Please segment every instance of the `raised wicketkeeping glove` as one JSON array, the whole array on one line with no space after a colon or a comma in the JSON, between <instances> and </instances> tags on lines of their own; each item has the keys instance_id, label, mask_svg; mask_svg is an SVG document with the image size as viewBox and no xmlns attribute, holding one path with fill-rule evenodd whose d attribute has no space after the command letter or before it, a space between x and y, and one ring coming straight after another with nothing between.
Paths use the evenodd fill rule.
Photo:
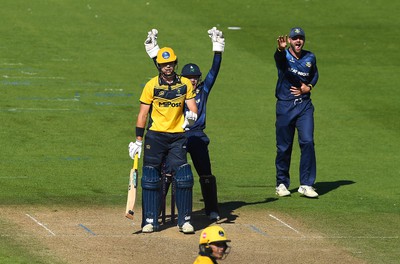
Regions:
<instances>
[{"instance_id":1,"label":"raised wicketkeeping glove","mask_svg":"<svg viewBox=\"0 0 400 264\"><path fill-rule=\"evenodd\" d=\"M219 30L215 27L211 28L213 29L208 30L208 33L212 41L213 45L213 51L222 52L224 52L225 40L222 31Z\"/></svg>"},{"instance_id":2,"label":"raised wicketkeeping glove","mask_svg":"<svg viewBox=\"0 0 400 264\"><path fill-rule=\"evenodd\" d=\"M133 160L135 155L137 153L139 158L141 157L142 145L142 141L138 140L135 141L137 142L130 142L129 145L129 155Z\"/></svg>"},{"instance_id":3,"label":"raised wicketkeeping glove","mask_svg":"<svg viewBox=\"0 0 400 264\"><path fill-rule=\"evenodd\" d=\"M197 114L191 111L186 111L184 123L183 122L182 128L185 129L186 127L190 127L191 126L196 122L197 118Z\"/></svg>"},{"instance_id":4,"label":"raised wicketkeeping glove","mask_svg":"<svg viewBox=\"0 0 400 264\"><path fill-rule=\"evenodd\" d=\"M144 43L146 51L150 58L152 58L156 57L159 49L160 49L157 43L158 30L156 29L152 29L152 30L148 32L148 35Z\"/></svg>"}]
</instances>

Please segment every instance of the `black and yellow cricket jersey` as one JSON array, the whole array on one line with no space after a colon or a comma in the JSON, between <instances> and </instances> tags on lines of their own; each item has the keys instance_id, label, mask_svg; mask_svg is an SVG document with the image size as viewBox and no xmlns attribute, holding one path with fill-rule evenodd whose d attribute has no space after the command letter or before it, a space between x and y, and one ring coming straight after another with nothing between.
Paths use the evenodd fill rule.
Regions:
<instances>
[{"instance_id":1,"label":"black and yellow cricket jersey","mask_svg":"<svg viewBox=\"0 0 400 264\"><path fill-rule=\"evenodd\" d=\"M193 87L189 79L184 77L176 76L174 81L172 84L168 84L157 76L146 83L140 98L140 102L151 106L149 114L149 118L148 129L153 131L173 133L184 132L182 125L184 121L184 114L185 100L191 99L195 97L195 92L193 91Z\"/></svg>"}]
</instances>

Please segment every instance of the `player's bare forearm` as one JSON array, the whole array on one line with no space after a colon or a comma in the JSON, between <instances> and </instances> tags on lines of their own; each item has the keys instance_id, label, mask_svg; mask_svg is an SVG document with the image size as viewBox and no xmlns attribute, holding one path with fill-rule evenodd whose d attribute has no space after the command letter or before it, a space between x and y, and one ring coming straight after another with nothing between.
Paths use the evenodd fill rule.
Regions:
<instances>
[{"instance_id":1,"label":"player's bare forearm","mask_svg":"<svg viewBox=\"0 0 400 264\"><path fill-rule=\"evenodd\" d=\"M139 114L141 113L139 113L136 125L136 127L144 128L146 123L147 118L147 114L145 113Z\"/></svg>"},{"instance_id":2,"label":"player's bare forearm","mask_svg":"<svg viewBox=\"0 0 400 264\"><path fill-rule=\"evenodd\" d=\"M144 128L146 124L147 119L150 107L150 105L145 104L141 103L139 112L137 120L136 127L140 128ZM142 137L137 137L138 140L142 140Z\"/></svg>"},{"instance_id":3,"label":"player's bare forearm","mask_svg":"<svg viewBox=\"0 0 400 264\"><path fill-rule=\"evenodd\" d=\"M197 114L198 110L196 103L194 98L187 100L186 103L189 110Z\"/></svg>"}]
</instances>

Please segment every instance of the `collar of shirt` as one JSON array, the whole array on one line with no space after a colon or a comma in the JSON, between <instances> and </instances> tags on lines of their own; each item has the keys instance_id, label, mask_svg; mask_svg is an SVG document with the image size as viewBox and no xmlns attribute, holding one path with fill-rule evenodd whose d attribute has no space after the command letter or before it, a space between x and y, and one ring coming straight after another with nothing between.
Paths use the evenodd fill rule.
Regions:
<instances>
[{"instance_id":1,"label":"collar of shirt","mask_svg":"<svg viewBox=\"0 0 400 264\"><path fill-rule=\"evenodd\" d=\"M158 77L159 82L159 85L173 85L181 82L180 78L176 73L173 80L172 83L169 83L164 80L161 76L161 74L159 74L159 79Z\"/></svg>"}]
</instances>

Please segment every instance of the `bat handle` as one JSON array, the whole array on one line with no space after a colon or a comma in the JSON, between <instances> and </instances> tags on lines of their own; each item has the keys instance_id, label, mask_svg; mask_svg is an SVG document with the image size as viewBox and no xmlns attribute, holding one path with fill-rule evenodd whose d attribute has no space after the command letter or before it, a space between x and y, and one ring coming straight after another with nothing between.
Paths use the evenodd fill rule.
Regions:
<instances>
[{"instance_id":1,"label":"bat handle","mask_svg":"<svg viewBox=\"0 0 400 264\"><path fill-rule=\"evenodd\" d=\"M138 158L139 160L138 154L135 154L134 159L133 169L135 169L135 171L138 167Z\"/></svg>"}]
</instances>

